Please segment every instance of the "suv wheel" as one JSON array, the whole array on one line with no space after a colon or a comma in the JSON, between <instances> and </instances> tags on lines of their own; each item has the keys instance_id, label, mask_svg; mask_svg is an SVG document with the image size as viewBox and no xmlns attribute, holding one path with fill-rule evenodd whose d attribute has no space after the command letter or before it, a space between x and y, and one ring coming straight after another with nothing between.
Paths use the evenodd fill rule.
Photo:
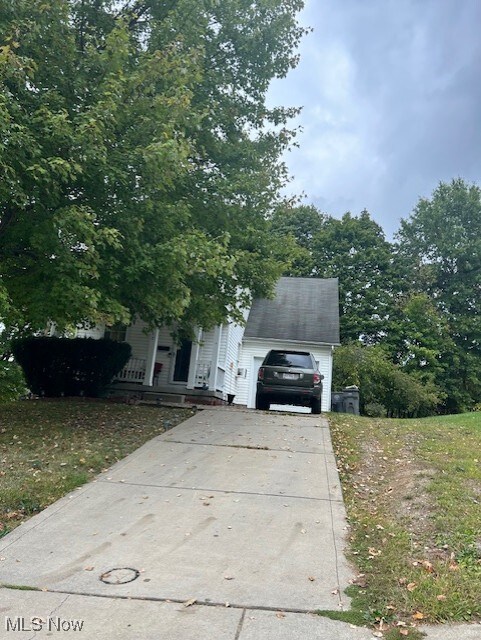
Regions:
<instances>
[{"instance_id":1,"label":"suv wheel","mask_svg":"<svg viewBox=\"0 0 481 640\"><path fill-rule=\"evenodd\" d=\"M259 410L269 410L270 406L270 404L262 395L258 394L256 396L255 408Z\"/></svg>"},{"instance_id":2,"label":"suv wheel","mask_svg":"<svg viewBox=\"0 0 481 640\"><path fill-rule=\"evenodd\" d=\"M311 403L312 413L313 414L320 414L321 412L321 403L320 399L314 398L313 398Z\"/></svg>"}]
</instances>

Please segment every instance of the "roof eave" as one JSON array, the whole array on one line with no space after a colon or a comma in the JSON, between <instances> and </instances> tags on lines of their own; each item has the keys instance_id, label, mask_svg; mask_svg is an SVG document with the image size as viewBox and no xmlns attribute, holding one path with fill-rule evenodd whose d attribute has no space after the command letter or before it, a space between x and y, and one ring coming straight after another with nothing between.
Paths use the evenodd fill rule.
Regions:
<instances>
[{"instance_id":1,"label":"roof eave","mask_svg":"<svg viewBox=\"0 0 481 640\"><path fill-rule=\"evenodd\" d=\"M311 345L313 344L321 346L335 347L340 346L340 342L327 342L313 341L299 340L295 340L284 338L267 338L250 336L244 334L244 340L250 340L262 342L289 343L303 345Z\"/></svg>"}]
</instances>

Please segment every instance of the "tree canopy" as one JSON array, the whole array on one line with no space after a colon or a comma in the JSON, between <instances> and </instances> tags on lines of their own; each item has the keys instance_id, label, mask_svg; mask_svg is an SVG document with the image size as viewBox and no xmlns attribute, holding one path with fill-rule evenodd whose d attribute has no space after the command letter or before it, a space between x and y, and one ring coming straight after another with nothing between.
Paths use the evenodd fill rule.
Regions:
<instances>
[{"instance_id":1,"label":"tree canopy","mask_svg":"<svg viewBox=\"0 0 481 640\"><path fill-rule=\"evenodd\" d=\"M481 396L481 188L456 178L449 183L440 183L430 198L421 198L410 216L404 220L394 242L388 242L381 227L364 210L358 216L347 213L338 219L310 207L280 208L272 217L273 233L290 239L283 246L289 265L285 271L286 275L338 277L340 287L341 339L345 346L335 357L335 379L340 385L353 383L351 372L362 379L362 405L382 407L392 415L419 415L429 411L457 412L477 407ZM367 352L366 347L377 347Z\"/></svg>"},{"instance_id":2,"label":"tree canopy","mask_svg":"<svg viewBox=\"0 0 481 640\"><path fill-rule=\"evenodd\" d=\"M446 371L444 382L448 393L448 410L462 410L470 407L481 397L481 189L476 185L467 183L461 179L456 179L448 183L440 183L430 198L421 198L410 217L402 222L397 238L399 254L408 267L413 289L428 295L446 327L450 340L450 348L439 354Z\"/></svg>"},{"instance_id":3,"label":"tree canopy","mask_svg":"<svg viewBox=\"0 0 481 640\"><path fill-rule=\"evenodd\" d=\"M296 48L303 31L295 19L303 0L123 0L5 0L0 7L0 310L5 324L38 329L51 320L61 327L85 321L127 321L137 314L152 324L177 323L186 329L195 323L208 326L221 321L252 294L268 294L281 269L277 248L271 238L266 217L280 201L279 191L287 176L281 157L295 135L286 126L297 110L266 107L266 93L271 79L282 77L297 63Z\"/></svg>"}]
</instances>

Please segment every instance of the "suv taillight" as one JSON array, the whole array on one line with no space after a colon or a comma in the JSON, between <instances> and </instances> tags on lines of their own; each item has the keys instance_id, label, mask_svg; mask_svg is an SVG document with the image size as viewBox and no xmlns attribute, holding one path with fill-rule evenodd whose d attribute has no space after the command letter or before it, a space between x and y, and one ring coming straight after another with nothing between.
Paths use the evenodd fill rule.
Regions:
<instances>
[{"instance_id":1,"label":"suv taillight","mask_svg":"<svg viewBox=\"0 0 481 640\"><path fill-rule=\"evenodd\" d=\"M264 370L261 366L258 371L258 380L262 381L264 378Z\"/></svg>"},{"instance_id":2,"label":"suv taillight","mask_svg":"<svg viewBox=\"0 0 481 640\"><path fill-rule=\"evenodd\" d=\"M314 384L319 384L321 382L321 378L320 374L314 372L313 379Z\"/></svg>"}]
</instances>

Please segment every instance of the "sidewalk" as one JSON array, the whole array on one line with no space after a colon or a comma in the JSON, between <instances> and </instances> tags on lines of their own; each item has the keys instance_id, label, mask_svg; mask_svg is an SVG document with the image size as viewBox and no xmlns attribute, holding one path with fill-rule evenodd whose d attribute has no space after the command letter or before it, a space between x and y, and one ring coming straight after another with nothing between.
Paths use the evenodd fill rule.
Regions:
<instances>
[{"instance_id":1,"label":"sidewalk","mask_svg":"<svg viewBox=\"0 0 481 640\"><path fill-rule=\"evenodd\" d=\"M350 607L344 591L353 575L342 554L347 522L326 419L319 416L220 410L204 410L171 431L157 437L92 482L46 509L0 541L0 582L18 588L0 589L0 638L16 638L23 623L25 639L51 637L60 629L66 635L81 631L89 638L188 640L290 640L294 639L357 640L372 638L371 632L313 614L318 609L337 610ZM428 637L440 640L473 640L481 636L480 625L458 629L440 628ZM17 587L37 588L41 591L21 590Z\"/></svg>"}]
</instances>

